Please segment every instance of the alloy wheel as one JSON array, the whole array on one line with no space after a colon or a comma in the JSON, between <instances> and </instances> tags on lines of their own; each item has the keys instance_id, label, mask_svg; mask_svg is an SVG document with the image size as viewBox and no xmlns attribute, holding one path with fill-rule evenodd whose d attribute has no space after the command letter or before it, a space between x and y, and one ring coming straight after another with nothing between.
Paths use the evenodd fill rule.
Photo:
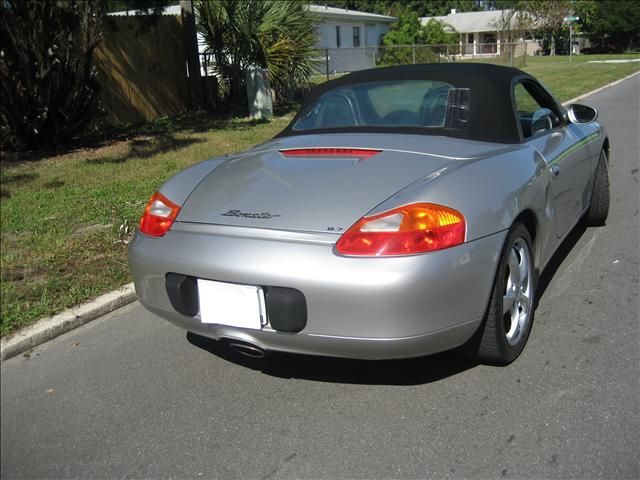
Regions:
<instances>
[{"instance_id":1,"label":"alloy wheel","mask_svg":"<svg viewBox=\"0 0 640 480\"><path fill-rule=\"evenodd\" d=\"M512 346L517 344L527 330L531 315L532 304L531 255L527 244L523 238L517 238L513 243L510 249L505 274L505 289L502 304L503 310L504 330L507 341Z\"/></svg>"}]
</instances>

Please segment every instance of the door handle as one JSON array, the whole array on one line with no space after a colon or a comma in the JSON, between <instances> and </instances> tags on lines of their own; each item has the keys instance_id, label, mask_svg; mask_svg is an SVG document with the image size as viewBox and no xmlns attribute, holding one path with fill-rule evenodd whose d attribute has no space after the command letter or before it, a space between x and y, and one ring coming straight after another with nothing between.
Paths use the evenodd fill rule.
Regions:
<instances>
[{"instance_id":1,"label":"door handle","mask_svg":"<svg viewBox=\"0 0 640 480\"><path fill-rule=\"evenodd\" d=\"M554 176L558 176L560 172L560 167L557 165L552 165L550 169L552 173Z\"/></svg>"}]
</instances>

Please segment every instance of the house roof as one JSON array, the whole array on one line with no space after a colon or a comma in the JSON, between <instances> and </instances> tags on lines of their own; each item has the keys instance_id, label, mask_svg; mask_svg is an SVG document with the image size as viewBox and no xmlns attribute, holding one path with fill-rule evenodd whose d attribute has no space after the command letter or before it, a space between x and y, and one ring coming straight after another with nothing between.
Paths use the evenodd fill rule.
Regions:
<instances>
[{"instance_id":1,"label":"house roof","mask_svg":"<svg viewBox=\"0 0 640 480\"><path fill-rule=\"evenodd\" d=\"M308 10L321 17L327 17L345 19L371 21L384 22L389 23L397 21L396 17L382 15L371 13L320 5L308 5ZM162 15L181 15L181 10L180 5L170 5L162 8ZM112 12L108 15L117 16L123 16L147 13L139 10L126 10L124 11Z\"/></svg>"},{"instance_id":2,"label":"house roof","mask_svg":"<svg viewBox=\"0 0 640 480\"><path fill-rule=\"evenodd\" d=\"M334 18L358 20L373 21L391 23L397 21L396 17L389 16L365 12L340 8L326 6L324 5L309 5L308 9L312 12L321 17L329 17Z\"/></svg>"},{"instance_id":3,"label":"house roof","mask_svg":"<svg viewBox=\"0 0 640 480\"><path fill-rule=\"evenodd\" d=\"M446 16L426 17L421 17L421 22L424 26L429 20L434 19L441 21L451 26L457 33L467 33L493 31L498 30L497 25L504 24L505 19L510 19L514 14L514 10L495 10L491 11L466 12L450 13Z\"/></svg>"},{"instance_id":4,"label":"house roof","mask_svg":"<svg viewBox=\"0 0 640 480\"><path fill-rule=\"evenodd\" d=\"M148 11L140 10L124 10L122 11L111 12L106 15L113 16L125 16L144 15L148 13ZM181 8L179 4L177 5L172 5L166 6L162 8L161 15L174 15L181 16Z\"/></svg>"}]
</instances>

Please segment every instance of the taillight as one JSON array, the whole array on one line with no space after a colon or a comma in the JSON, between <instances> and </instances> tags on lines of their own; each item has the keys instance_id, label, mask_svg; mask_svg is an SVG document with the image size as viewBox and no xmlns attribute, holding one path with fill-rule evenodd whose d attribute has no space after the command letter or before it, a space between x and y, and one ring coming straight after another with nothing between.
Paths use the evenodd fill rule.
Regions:
<instances>
[{"instance_id":1,"label":"taillight","mask_svg":"<svg viewBox=\"0 0 640 480\"><path fill-rule=\"evenodd\" d=\"M341 236L336 245L336 249L340 254L369 256L406 255L426 252L448 248L465 242L466 226L464 216L456 210L440 205L425 203L418 203L401 207L376 215L362 218Z\"/></svg>"},{"instance_id":2,"label":"taillight","mask_svg":"<svg viewBox=\"0 0 640 480\"><path fill-rule=\"evenodd\" d=\"M145 234L157 237L162 237L171 227L181 208L172 202L166 197L157 191L149 201L146 207L143 215L140 221L140 231Z\"/></svg>"},{"instance_id":3,"label":"taillight","mask_svg":"<svg viewBox=\"0 0 640 480\"><path fill-rule=\"evenodd\" d=\"M283 155L291 157L356 157L360 159L366 159L381 152L382 150L357 148L348 148L320 147L318 148L309 148L293 149L279 150Z\"/></svg>"}]
</instances>

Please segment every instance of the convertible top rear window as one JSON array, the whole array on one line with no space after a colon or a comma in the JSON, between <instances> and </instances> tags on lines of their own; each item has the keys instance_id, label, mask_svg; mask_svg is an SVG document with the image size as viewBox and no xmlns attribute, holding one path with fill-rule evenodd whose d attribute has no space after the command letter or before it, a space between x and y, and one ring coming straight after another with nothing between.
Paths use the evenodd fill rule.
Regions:
<instances>
[{"instance_id":1,"label":"convertible top rear window","mask_svg":"<svg viewBox=\"0 0 640 480\"><path fill-rule=\"evenodd\" d=\"M431 127L444 128L449 104L450 92L454 89L453 85L441 81L419 80L371 82L343 86L333 89L319 97L316 103L292 126L295 131L341 127L375 126L382 127L395 127L404 126L430 128Z\"/></svg>"},{"instance_id":2,"label":"convertible top rear window","mask_svg":"<svg viewBox=\"0 0 640 480\"><path fill-rule=\"evenodd\" d=\"M516 81L524 79L535 80L524 72L513 68L484 64L464 64L456 63L400 66L355 72L319 85L307 97L302 107L289 126L277 136L285 136L330 133L391 133L448 136L463 139L499 143L516 144L522 141L512 95L513 86Z\"/></svg>"}]
</instances>

